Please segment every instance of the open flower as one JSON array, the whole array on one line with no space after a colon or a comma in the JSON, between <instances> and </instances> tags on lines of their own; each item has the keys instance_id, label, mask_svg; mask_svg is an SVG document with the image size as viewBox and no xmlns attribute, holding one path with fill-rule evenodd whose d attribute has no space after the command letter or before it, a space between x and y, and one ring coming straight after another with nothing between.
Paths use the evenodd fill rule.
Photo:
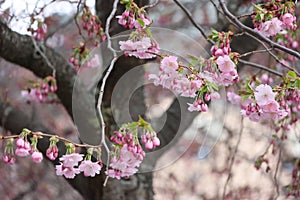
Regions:
<instances>
[{"instance_id":1,"label":"open flower","mask_svg":"<svg viewBox=\"0 0 300 200\"><path fill-rule=\"evenodd\" d=\"M218 64L218 68L223 72L226 73L230 73L230 72L235 70L235 65L233 61L232 61L228 55L223 55L225 56L219 56L216 62Z\"/></svg>"},{"instance_id":2,"label":"open flower","mask_svg":"<svg viewBox=\"0 0 300 200\"><path fill-rule=\"evenodd\" d=\"M71 154L64 155L58 160L62 161L62 162L65 168L66 167L73 167L78 165L78 161L79 163L82 159L83 161L83 156L84 156L83 154L73 153Z\"/></svg>"},{"instance_id":3,"label":"open flower","mask_svg":"<svg viewBox=\"0 0 300 200\"><path fill-rule=\"evenodd\" d=\"M274 101L275 95L275 94L270 86L265 84L260 84L262 85L257 86L255 90L254 94L256 101L259 106L263 106L270 103Z\"/></svg>"},{"instance_id":4,"label":"open flower","mask_svg":"<svg viewBox=\"0 0 300 200\"><path fill-rule=\"evenodd\" d=\"M79 166L79 170L82 172L84 172L84 176L89 176L93 177L97 174L99 174L101 169L101 165L97 162L93 162L89 160L84 160L84 162L83 160Z\"/></svg>"}]
</instances>

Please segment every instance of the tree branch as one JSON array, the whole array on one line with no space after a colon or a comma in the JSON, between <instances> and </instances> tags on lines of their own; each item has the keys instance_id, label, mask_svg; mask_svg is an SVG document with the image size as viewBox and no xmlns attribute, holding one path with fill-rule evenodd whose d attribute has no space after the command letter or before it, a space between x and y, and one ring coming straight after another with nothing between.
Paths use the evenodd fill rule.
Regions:
<instances>
[{"instance_id":1,"label":"tree branch","mask_svg":"<svg viewBox=\"0 0 300 200\"><path fill-rule=\"evenodd\" d=\"M283 51L300 59L300 53L274 42L268 38L262 35L262 34L247 26L246 26L240 21L228 10L226 5L225 0L219 0L220 5L226 17L227 16L232 22L232 23L239 27L242 30L256 37L265 42L272 47L279 49Z\"/></svg>"}]
</instances>

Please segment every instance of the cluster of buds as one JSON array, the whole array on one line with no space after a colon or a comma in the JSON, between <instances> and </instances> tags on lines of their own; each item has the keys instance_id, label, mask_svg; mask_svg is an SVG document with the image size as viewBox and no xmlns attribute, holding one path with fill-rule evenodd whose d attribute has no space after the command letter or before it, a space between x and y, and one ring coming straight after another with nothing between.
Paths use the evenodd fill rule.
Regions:
<instances>
[{"instance_id":1,"label":"cluster of buds","mask_svg":"<svg viewBox=\"0 0 300 200\"><path fill-rule=\"evenodd\" d=\"M69 62L73 64L75 68L76 71L78 72L79 69L84 63L87 59L90 53L88 49L84 43L80 43L79 46L73 48L73 53L71 57L69 58Z\"/></svg>"},{"instance_id":2,"label":"cluster of buds","mask_svg":"<svg viewBox=\"0 0 300 200\"><path fill-rule=\"evenodd\" d=\"M106 37L106 36L102 27L102 24L98 16L93 14L88 6L84 5L83 12L83 13L81 17L82 21L82 26L84 30L86 30L89 37L95 37L95 46L97 46L99 45L99 41L101 42L105 41Z\"/></svg>"},{"instance_id":3,"label":"cluster of buds","mask_svg":"<svg viewBox=\"0 0 300 200\"><path fill-rule=\"evenodd\" d=\"M34 36L35 39L41 41L39 40L44 40L47 32L47 26L44 22L39 19L36 19L32 18L31 20L31 24L29 28L26 30L32 33L31 34Z\"/></svg>"},{"instance_id":4,"label":"cluster of buds","mask_svg":"<svg viewBox=\"0 0 300 200\"><path fill-rule=\"evenodd\" d=\"M125 56L134 56L140 59L147 59L154 58L160 49L157 43L153 38L150 29L148 28L152 21L147 17L147 13L143 8L139 8L132 0L125 0L120 2L126 5L126 9L121 16L117 16L119 24L126 28L132 29L135 28L137 29L131 33L129 39L126 41L119 41L121 51L124 51Z\"/></svg>"},{"instance_id":5,"label":"cluster of buds","mask_svg":"<svg viewBox=\"0 0 300 200\"><path fill-rule=\"evenodd\" d=\"M150 25L152 22L148 17L146 12L143 8L139 8L133 1L123 1L120 3L126 4L126 10L122 13L123 14L115 17L118 19L118 23L124 27L125 28L134 29L132 28L141 29L139 28L143 29Z\"/></svg>"},{"instance_id":6,"label":"cluster of buds","mask_svg":"<svg viewBox=\"0 0 300 200\"><path fill-rule=\"evenodd\" d=\"M266 165L266 170L264 170L268 173L271 169L269 165L269 161L266 157L265 159L265 155L261 155L263 156L259 156L256 160L254 165L257 170L259 170L264 162Z\"/></svg>"},{"instance_id":7,"label":"cluster of buds","mask_svg":"<svg viewBox=\"0 0 300 200\"><path fill-rule=\"evenodd\" d=\"M254 5L255 8L253 14L251 15L255 29L264 35L268 37L271 36L275 36L275 35L283 30L296 30L297 26L296 24L295 9L295 3L291 1L269 1L271 2L267 2L264 4Z\"/></svg>"},{"instance_id":8,"label":"cluster of buds","mask_svg":"<svg viewBox=\"0 0 300 200\"><path fill-rule=\"evenodd\" d=\"M42 153L38 151L37 146L38 139L42 137L37 135L33 135L30 139L31 143L27 140L27 137L30 132L26 129L25 128L19 136L15 143L16 147L17 147L15 151L14 150L14 142L13 138L10 138L7 142L4 153L3 158L4 163L14 164L15 160L14 154L15 155L19 157L26 157L30 155L31 155L32 161L36 163L40 163L43 159L43 157Z\"/></svg>"},{"instance_id":9,"label":"cluster of buds","mask_svg":"<svg viewBox=\"0 0 300 200\"><path fill-rule=\"evenodd\" d=\"M55 97L55 94L54 94L57 90L57 86L55 77L49 76L42 80L38 80L36 81L30 80L30 85L28 86L23 90L21 92L22 97L24 97L28 102L28 103L32 102L51 103L56 103L58 102Z\"/></svg>"},{"instance_id":10,"label":"cluster of buds","mask_svg":"<svg viewBox=\"0 0 300 200\"><path fill-rule=\"evenodd\" d=\"M145 143L145 147L148 149L152 149L160 145L160 141L153 130L151 126L140 117L139 116L139 121L130 123L129 124L125 124L121 127L119 131L115 131L113 136L109 139L113 142L113 149L111 153L111 157L109 165L110 168L106 172L107 176L119 179L123 177L127 178L132 175L136 173L140 164L145 156L145 153L142 148L139 142L138 137L138 130L141 129L143 130L143 134L141 137L142 142Z\"/></svg>"},{"instance_id":11,"label":"cluster of buds","mask_svg":"<svg viewBox=\"0 0 300 200\"><path fill-rule=\"evenodd\" d=\"M231 53L230 42L233 36L233 32L229 31L230 32L218 32L214 30L213 29L212 33L213 34L209 36L209 39L216 41L216 44L211 48L211 52L213 61L217 64L218 69L220 72L218 75L217 81L218 85L221 85L228 86L239 81L239 79L238 74L236 69L236 65L238 61L238 53L232 52Z\"/></svg>"}]
</instances>

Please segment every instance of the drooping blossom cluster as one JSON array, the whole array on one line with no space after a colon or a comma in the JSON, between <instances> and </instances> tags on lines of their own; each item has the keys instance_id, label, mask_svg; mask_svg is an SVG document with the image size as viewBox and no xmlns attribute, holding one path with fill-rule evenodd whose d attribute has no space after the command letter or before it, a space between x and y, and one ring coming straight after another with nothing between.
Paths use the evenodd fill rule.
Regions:
<instances>
[{"instance_id":1,"label":"drooping blossom cluster","mask_svg":"<svg viewBox=\"0 0 300 200\"><path fill-rule=\"evenodd\" d=\"M159 48L157 42L152 39L146 36L141 38L135 38L137 39L132 38L126 41L121 41L119 42L121 51L124 51L125 56L132 56L136 57L140 59L148 59L156 57L156 55L155 54L159 52Z\"/></svg>"},{"instance_id":2,"label":"drooping blossom cluster","mask_svg":"<svg viewBox=\"0 0 300 200\"><path fill-rule=\"evenodd\" d=\"M125 56L132 56L136 57L140 59L147 59L154 58L160 49L157 43L153 38L150 29L147 27L151 24L151 20L147 17L147 13L144 9L140 8L132 1L126 2L126 9L121 16L117 16L119 24L126 28L133 29L135 26L136 30L131 32L129 39L126 41L119 41L120 46L120 50L124 51Z\"/></svg>"},{"instance_id":3,"label":"drooping blossom cluster","mask_svg":"<svg viewBox=\"0 0 300 200\"><path fill-rule=\"evenodd\" d=\"M45 39L45 38L47 31L47 26L42 20L38 19L36 19L32 18L31 22L31 26L27 29L34 37L35 39L40 41Z\"/></svg>"},{"instance_id":4,"label":"drooping blossom cluster","mask_svg":"<svg viewBox=\"0 0 300 200\"><path fill-rule=\"evenodd\" d=\"M211 37L211 39L215 39L217 41L215 45L211 47L211 53L216 62L218 68L220 72L219 74L215 73L215 78L218 85L221 85L228 86L234 83L238 82L239 78L238 79L238 74L236 68L236 64L233 60L236 56L238 54L231 52L230 43L230 41L233 35L232 31L226 32L220 32L213 31Z\"/></svg>"},{"instance_id":5,"label":"drooping blossom cluster","mask_svg":"<svg viewBox=\"0 0 300 200\"><path fill-rule=\"evenodd\" d=\"M80 68L88 58L90 53L90 52L86 46L86 44L84 43L79 43L79 45L78 46L73 48L73 52L71 57L69 58L69 62L73 64L75 68L75 71L78 72Z\"/></svg>"},{"instance_id":6,"label":"drooping blossom cluster","mask_svg":"<svg viewBox=\"0 0 300 200\"><path fill-rule=\"evenodd\" d=\"M143 160L145 153L142 148L139 142L138 137L138 130L140 127L143 131L141 138L141 140L145 145L146 149L152 149L160 145L160 141L156 134L153 130L151 126L141 118L140 118L138 122L129 123L122 126L119 131L114 132L114 134L110 139L113 143L113 149L111 153L111 157L108 171L106 171L107 176L119 179L123 177L127 178L137 172L139 166Z\"/></svg>"},{"instance_id":7,"label":"drooping blossom cluster","mask_svg":"<svg viewBox=\"0 0 300 200\"><path fill-rule=\"evenodd\" d=\"M280 130L288 131L293 124L297 121L297 114L300 110L300 79L295 72L289 71L285 77L282 77L282 83L273 88L269 85L274 81L267 74L263 74L261 78L255 77L256 82L247 83L247 88L240 91L241 96L230 90L228 91L227 96L229 101L233 104L238 105L242 108L241 113L245 116L249 117L252 121L258 121L266 119L272 119L276 125L274 127L277 133Z\"/></svg>"},{"instance_id":8,"label":"drooping blossom cluster","mask_svg":"<svg viewBox=\"0 0 300 200\"><path fill-rule=\"evenodd\" d=\"M252 16L254 25L256 30L267 37L274 36L284 30L296 30L297 26L296 24L296 20L294 8L294 2L286 1L273 1L260 5L254 5L255 9L253 14Z\"/></svg>"},{"instance_id":9,"label":"drooping blossom cluster","mask_svg":"<svg viewBox=\"0 0 300 200\"><path fill-rule=\"evenodd\" d=\"M257 86L256 86L254 90L253 95L249 95L248 94L247 99L242 100L240 96L231 91L230 90L227 94L228 99L232 104L236 104L241 106L241 114L246 117L249 117L250 120L258 122L258 121L266 119L279 120L287 116L288 112L284 109L280 109L280 105L279 104L275 99L276 93L274 93L270 85L265 84L261 84Z\"/></svg>"},{"instance_id":10,"label":"drooping blossom cluster","mask_svg":"<svg viewBox=\"0 0 300 200\"><path fill-rule=\"evenodd\" d=\"M30 85L25 88L25 90L22 90L21 93L22 97L27 100L28 103L32 102L51 103L56 103L58 102L54 94L57 90L57 86L55 77L49 76L42 80L32 81L30 81Z\"/></svg>"},{"instance_id":11,"label":"drooping blossom cluster","mask_svg":"<svg viewBox=\"0 0 300 200\"><path fill-rule=\"evenodd\" d=\"M86 30L89 37L95 37L95 46L99 45L99 42L101 42L105 41L106 37L106 36L102 27L102 24L97 15L95 15L91 12L90 8L86 5L84 5L83 12L82 17L81 15L82 22L82 26L84 30Z\"/></svg>"},{"instance_id":12,"label":"drooping blossom cluster","mask_svg":"<svg viewBox=\"0 0 300 200\"><path fill-rule=\"evenodd\" d=\"M56 166L56 174L59 176L64 176L67 178L71 179L75 178L76 175L81 173L82 171L84 174L84 176L88 176L93 177L97 174L100 174L100 171L102 167L101 154L99 149L89 148L86 155L84 160L83 161L84 154L75 153L75 146L71 143L66 143L66 154L59 158L60 162L60 164ZM92 155L95 150L97 154L97 161L93 162L92 159Z\"/></svg>"}]
</instances>

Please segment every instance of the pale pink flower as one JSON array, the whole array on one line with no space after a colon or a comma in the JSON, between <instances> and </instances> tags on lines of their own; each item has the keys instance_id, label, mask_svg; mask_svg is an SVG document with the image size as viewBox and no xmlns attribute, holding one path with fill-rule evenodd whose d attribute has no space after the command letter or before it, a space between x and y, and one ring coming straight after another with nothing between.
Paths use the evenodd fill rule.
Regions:
<instances>
[{"instance_id":1,"label":"pale pink flower","mask_svg":"<svg viewBox=\"0 0 300 200\"><path fill-rule=\"evenodd\" d=\"M255 90L254 94L256 101L259 106L263 106L272 102L275 98L275 94L270 86L265 84L260 84L262 85L257 86Z\"/></svg>"},{"instance_id":2,"label":"pale pink flower","mask_svg":"<svg viewBox=\"0 0 300 200\"><path fill-rule=\"evenodd\" d=\"M56 165L56 174L59 176L65 176L67 178L71 179L75 178L76 174L79 174L80 172L81 171L77 168L71 167L67 167L65 166L61 163L60 165Z\"/></svg>"},{"instance_id":3,"label":"pale pink flower","mask_svg":"<svg viewBox=\"0 0 300 200\"><path fill-rule=\"evenodd\" d=\"M89 176L93 177L97 174L99 174L101 169L101 165L97 162L93 162L89 160L84 160L84 162L83 160L79 166L79 170L82 172L84 172L84 176Z\"/></svg>"},{"instance_id":4,"label":"pale pink flower","mask_svg":"<svg viewBox=\"0 0 300 200\"><path fill-rule=\"evenodd\" d=\"M273 100L271 101L267 104L266 103L263 107L262 105L262 109L264 112L275 113L279 110L279 105L277 101Z\"/></svg>"},{"instance_id":5,"label":"pale pink flower","mask_svg":"<svg viewBox=\"0 0 300 200\"><path fill-rule=\"evenodd\" d=\"M268 37L271 36L273 36L280 32L282 29L282 25L283 23L276 17L268 21L262 23L259 31L260 32L264 35Z\"/></svg>"},{"instance_id":6,"label":"pale pink flower","mask_svg":"<svg viewBox=\"0 0 300 200\"><path fill-rule=\"evenodd\" d=\"M19 138L16 142L17 148L15 152L16 155L22 157L24 157L30 155L30 151L31 149L30 144L29 142L24 140L23 138Z\"/></svg>"},{"instance_id":7,"label":"pale pink flower","mask_svg":"<svg viewBox=\"0 0 300 200\"><path fill-rule=\"evenodd\" d=\"M124 144L118 156L117 155L113 156L110 160L110 164L108 165L113 169L109 169L106 173L109 177L111 177L119 179L122 177L128 177L134 174L138 171L137 167L138 168L144 157L144 153L142 150L138 151L131 151L135 148L129 148L128 144Z\"/></svg>"},{"instance_id":8,"label":"pale pink flower","mask_svg":"<svg viewBox=\"0 0 300 200\"><path fill-rule=\"evenodd\" d=\"M152 58L157 56L153 54L152 53L158 53L159 52L159 48L157 43L154 41L153 41L148 37L143 37L141 40L137 41L128 40L126 41L121 41L119 42L120 46L120 49L123 50L125 55L128 56L134 56L141 59L147 59ZM148 52L153 52L151 53L150 53Z\"/></svg>"},{"instance_id":9,"label":"pale pink flower","mask_svg":"<svg viewBox=\"0 0 300 200\"><path fill-rule=\"evenodd\" d=\"M166 56L168 57L164 57L161 62L160 69L165 72L168 73L172 73L176 71L179 67L177 60L178 58L175 56Z\"/></svg>"},{"instance_id":10,"label":"pale pink flower","mask_svg":"<svg viewBox=\"0 0 300 200\"><path fill-rule=\"evenodd\" d=\"M219 56L216 62L218 66L218 67L222 72L229 73L234 70L235 70L235 65L233 61L232 61L228 55L223 55L225 56Z\"/></svg>"},{"instance_id":11,"label":"pale pink flower","mask_svg":"<svg viewBox=\"0 0 300 200\"><path fill-rule=\"evenodd\" d=\"M36 163L40 163L43 159L43 154L40 152L34 151L36 152L33 152L31 156L32 156L32 160Z\"/></svg>"},{"instance_id":12,"label":"pale pink flower","mask_svg":"<svg viewBox=\"0 0 300 200\"><path fill-rule=\"evenodd\" d=\"M83 156L84 156L83 154L73 153L71 154L64 155L58 160L62 161L62 162L65 168L66 167L73 167L78 165L78 161L79 163L82 159L83 161Z\"/></svg>"},{"instance_id":13,"label":"pale pink flower","mask_svg":"<svg viewBox=\"0 0 300 200\"><path fill-rule=\"evenodd\" d=\"M281 19L284 25L289 28L293 28L294 26L294 22L296 21L296 17L294 16L290 13L285 13L282 17L282 19Z\"/></svg>"}]
</instances>

